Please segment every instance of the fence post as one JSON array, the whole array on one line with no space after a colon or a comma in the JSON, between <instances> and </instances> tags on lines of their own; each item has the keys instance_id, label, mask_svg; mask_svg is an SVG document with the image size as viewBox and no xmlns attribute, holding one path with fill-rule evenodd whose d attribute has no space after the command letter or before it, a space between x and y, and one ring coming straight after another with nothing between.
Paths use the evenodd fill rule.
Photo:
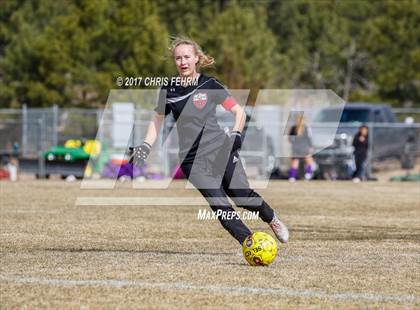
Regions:
<instances>
[{"instance_id":1,"label":"fence post","mask_svg":"<svg viewBox=\"0 0 420 310\"><path fill-rule=\"evenodd\" d=\"M268 134L267 136L265 130L263 130L263 150L262 159L263 168L262 170L264 174L261 178L263 180L267 173L268 161L268 149L267 140ZM256 124L255 125L256 127Z\"/></svg>"},{"instance_id":2,"label":"fence post","mask_svg":"<svg viewBox=\"0 0 420 310\"><path fill-rule=\"evenodd\" d=\"M167 136L166 135L168 134L169 130L167 127L167 122L164 121L164 123L162 127L162 131L160 135L160 139L159 144L161 149L162 155L161 160L162 158L161 167L163 166L163 173L166 177L170 177L171 176L169 164L169 155L168 153L169 149L168 145L165 140L167 140Z\"/></svg>"},{"instance_id":3,"label":"fence post","mask_svg":"<svg viewBox=\"0 0 420 310\"><path fill-rule=\"evenodd\" d=\"M366 175L367 179L371 178L372 177L372 173L373 153L373 141L374 127L375 127L374 123L369 123L368 126L368 157L366 170Z\"/></svg>"},{"instance_id":4,"label":"fence post","mask_svg":"<svg viewBox=\"0 0 420 310\"><path fill-rule=\"evenodd\" d=\"M21 151L21 156L24 157L27 155L27 129L28 125L27 120L28 122L27 110L27 106L28 105L24 104L22 106L22 143L21 147L22 153Z\"/></svg>"},{"instance_id":5,"label":"fence post","mask_svg":"<svg viewBox=\"0 0 420 310\"><path fill-rule=\"evenodd\" d=\"M53 115L52 133L53 137L52 138L53 146L57 146L58 144L58 116L59 110L57 105L53 105L52 109Z\"/></svg>"},{"instance_id":6,"label":"fence post","mask_svg":"<svg viewBox=\"0 0 420 310\"><path fill-rule=\"evenodd\" d=\"M45 123L45 117L43 114L42 118L38 119L39 136L38 145L38 177L40 178L44 178L45 176L45 160L43 154L44 141L45 127L44 129Z\"/></svg>"},{"instance_id":7,"label":"fence post","mask_svg":"<svg viewBox=\"0 0 420 310\"><path fill-rule=\"evenodd\" d=\"M104 127L106 122L105 118L106 116L105 111L106 110L102 111L98 108L97 110L96 108L96 125L98 129L96 137L97 141L98 139L102 145L104 141L103 139L103 135Z\"/></svg>"}]
</instances>

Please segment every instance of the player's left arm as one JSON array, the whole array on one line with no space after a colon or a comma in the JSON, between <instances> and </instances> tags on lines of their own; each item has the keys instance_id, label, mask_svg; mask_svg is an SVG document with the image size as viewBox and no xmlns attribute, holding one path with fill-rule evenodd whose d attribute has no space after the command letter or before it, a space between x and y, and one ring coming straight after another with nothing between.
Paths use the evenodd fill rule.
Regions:
<instances>
[{"instance_id":1,"label":"player's left arm","mask_svg":"<svg viewBox=\"0 0 420 310\"><path fill-rule=\"evenodd\" d=\"M226 94L225 93L225 98L222 102L221 104L223 108L227 111L229 111L235 115L235 121L234 125L232 129L232 132L237 132L242 133L245 125L246 123L246 114L243 108L236 102L235 98L231 95L225 90L224 90Z\"/></svg>"},{"instance_id":2,"label":"player's left arm","mask_svg":"<svg viewBox=\"0 0 420 310\"><path fill-rule=\"evenodd\" d=\"M222 105L225 109L229 111L235 115L235 122L230 135L231 145L232 148L231 153L237 151L242 147L243 133L246 121L246 114L243 108L238 104L236 102L232 97L228 97Z\"/></svg>"},{"instance_id":3,"label":"player's left arm","mask_svg":"<svg viewBox=\"0 0 420 310\"><path fill-rule=\"evenodd\" d=\"M232 132L238 132L242 133L246 122L246 114L244 110L239 104L235 104L230 110L235 116L235 121L234 125L232 129Z\"/></svg>"},{"instance_id":4,"label":"player's left arm","mask_svg":"<svg viewBox=\"0 0 420 310\"><path fill-rule=\"evenodd\" d=\"M215 80L213 88L219 90L216 95L217 101L221 103L222 107L226 110L234 114L235 118L235 122L230 135L231 145L232 147L231 152L238 151L242 146L242 142L244 133L244 129L247 119L246 113L242 107L237 103L235 99L230 93L222 84Z\"/></svg>"}]
</instances>

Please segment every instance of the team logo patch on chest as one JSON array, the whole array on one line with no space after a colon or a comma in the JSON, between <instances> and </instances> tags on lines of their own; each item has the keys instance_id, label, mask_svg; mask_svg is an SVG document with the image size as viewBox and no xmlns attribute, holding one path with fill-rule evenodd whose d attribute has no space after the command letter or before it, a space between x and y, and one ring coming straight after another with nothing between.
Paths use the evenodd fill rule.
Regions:
<instances>
[{"instance_id":1,"label":"team logo patch on chest","mask_svg":"<svg viewBox=\"0 0 420 310\"><path fill-rule=\"evenodd\" d=\"M193 104L199 109L203 109L207 102L207 94L205 93L198 93L194 95L193 96Z\"/></svg>"}]
</instances>

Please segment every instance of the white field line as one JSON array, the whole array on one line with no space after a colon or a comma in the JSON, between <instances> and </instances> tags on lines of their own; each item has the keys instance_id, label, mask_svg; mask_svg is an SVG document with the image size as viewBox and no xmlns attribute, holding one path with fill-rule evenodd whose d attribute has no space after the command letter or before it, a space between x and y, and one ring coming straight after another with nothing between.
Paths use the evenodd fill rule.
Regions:
<instances>
[{"instance_id":1,"label":"white field line","mask_svg":"<svg viewBox=\"0 0 420 310\"><path fill-rule=\"evenodd\" d=\"M60 211L55 211L37 210L33 210L15 209L10 209L8 210L1 210L0 213L11 214L19 213L40 214L58 214L59 212Z\"/></svg>"},{"instance_id":2,"label":"white field line","mask_svg":"<svg viewBox=\"0 0 420 310\"><path fill-rule=\"evenodd\" d=\"M163 206L208 206L209 204L205 198L201 197L77 197L75 204L75 206L82 207L94 206L105 207L131 206L138 207ZM251 200L251 201L246 197L235 197L238 199L242 199L242 205L250 204L251 205L256 203ZM215 197L214 204L218 203Z\"/></svg>"},{"instance_id":3,"label":"white field line","mask_svg":"<svg viewBox=\"0 0 420 310\"><path fill-rule=\"evenodd\" d=\"M77 206L164 206L179 205L183 206L190 205L208 205L207 201L201 197L77 197L75 204Z\"/></svg>"},{"instance_id":4,"label":"white field line","mask_svg":"<svg viewBox=\"0 0 420 310\"><path fill-rule=\"evenodd\" d=\"M180 183L185 182L184 189L194 189L194 187L188 180L176 181L172 180L172 178L166 178L162 180L147 180L141 181L133 180L129 180L123 181L128 184L132 183L131 184L133 189L166 189L171 188L171 182ZM119 186L122 182L115 179L101 179L97 180L83 179L80 184L80 189L114 189ZM249 180L250 186L255 189L264 189L268 187L270 179L262 180Z\"/></svg>"},{"instance_id":5,"label":"white field line","mask_svg":"<svg viewBox=\"0 0 420 310\"><path fill-rule=\"evenodd\" d=\"M175 206L208 206L209 204L205 198L201 197L77 197L75 204L77 206ZM255 204L255 201L249 200L248 197L235 197L238 199L242 199L242 205L251 204ZM214 199L215 203L217 203L217 198Z\"/></svg>"},{"instance_id":6,"label":"white field line","mask_svg":"<svg viewBox=\"0 0 420 310\"><path fill-rule=\"evenodd\" d=\"M357 293L353 292L333 293L329 293L321 291L311 290L299 290L287 288L268 288L246 287L215 285L198 285L179 282L171 283L156 283L141 281L117 280L76 280L54 279L30 277L24 277L6 276L0 275L0 282L26 284L61 286L72 287L83 286L116 287L116 288L127 287L137 287L147 289L176 290L183 290L204 291L216 293L239 295L244 294L269 295L273 295L290 297L313 298L350 301L354 300L376 302L402 302L415 303L420 302L420 297L411 295L386 295L370 293Z\"/></svg>"}]
</instances>

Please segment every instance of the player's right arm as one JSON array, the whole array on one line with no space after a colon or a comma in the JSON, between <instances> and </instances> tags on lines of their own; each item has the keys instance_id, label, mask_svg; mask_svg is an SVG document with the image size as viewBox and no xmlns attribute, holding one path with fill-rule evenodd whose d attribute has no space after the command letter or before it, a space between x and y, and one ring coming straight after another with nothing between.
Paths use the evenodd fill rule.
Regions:
<instances>
[{"instance_id":1,"label":"player's right arm","mask_svg":"<svg viewBox=\"0 0 420 310\"><path fill-rule=\"evenodd\" d=\"M165 116L155 113L150 122L149 123L148 127L144 141L141 145L129 148L129 162L137 166L142 166L145 162L147 158L150 153L152 146L155 142L157 138Z\"/></svg>"},{"instance_id":2,"label":"player's right arm","mask_svg":"<svg viewBox=\"0 0 420 310\"><path fill-rule=\"evenodd\" d=\"M161 128L164 121L165 116L170 112L166 103L166 90L160 89L158 93L158 100L157 105L155 109L156 112L149 123L147 131L145 136L144 141L141 145L129 148L129 162L135 165L139 166L143 165L147 158L150 153L151 149L157 138Z\"/></svg>"},{"instance_id":3,"label":"player's right arm","mask_svg":"<svg viewBox=\"0 0 420 310\"><path fill-rule=\"evenodd\" d=\"M152 146L155 142L159 133L165 117L165 115L160 115L162 114L155 113L150 122L148 126L148 127L144 141L145 142Z\"/></svg>"}]
</instances>

